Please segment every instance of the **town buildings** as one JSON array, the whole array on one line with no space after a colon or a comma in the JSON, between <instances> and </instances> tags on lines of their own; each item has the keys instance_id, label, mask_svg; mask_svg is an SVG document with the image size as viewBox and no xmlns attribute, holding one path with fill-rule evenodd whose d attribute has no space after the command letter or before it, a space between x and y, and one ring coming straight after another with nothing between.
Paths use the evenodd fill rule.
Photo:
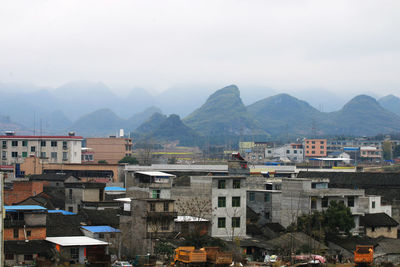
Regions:
<instances>
[{"instance_id":1,"label":"town buildings","mask_svg":"<svg viewBox=\"0 0 400 267\"><path fill-rule=\"evenodd\" d=\"M100 161L104 161L110 164L117 164L120 160L126 156L132 156L132 139L128 138L111 136L108 138L86 138L85 140L86 150L85 148L84 158L85 162L93 162L97 163ZM92 157L88 156L92 154Z\"/></svg>"},{"instance_id":2,"label":"town buildings","mask_svg":"<svg viewBox=\"0 0 400 267\"><path fill-rule=\"evenodd\" d=\"M51 163L81 163L81 151L83 138L79 136L75 136L73 132L66 136L21 136L11 133L7 135L0 136L1 147L0 145L1 165L9 165L19 163L23 163L26 158L33 156L39 158L42 162Z\"/></svg>"}]
</instances>

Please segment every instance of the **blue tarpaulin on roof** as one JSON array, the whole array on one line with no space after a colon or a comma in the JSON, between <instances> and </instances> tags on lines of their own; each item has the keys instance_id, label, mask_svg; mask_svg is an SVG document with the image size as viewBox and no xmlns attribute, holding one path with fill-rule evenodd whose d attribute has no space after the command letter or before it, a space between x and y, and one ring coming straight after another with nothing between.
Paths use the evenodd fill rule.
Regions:
<instances>
[{"instance_id":1,"label":"blue tarpaulin on roof","mask_svg":"<svg viewBox=\"0 0 400 267\"><path fill-rule=\"evenodd\" d=\"M121 187L105 187L105 191L126 191L126 189Z\"/></svg>"},{"instance_id":2,"label":"blue tarpaulin on roof","mask_svg":"<svg viewBox=\"0 0 400 267\"><path fill-rule=\"evenodd\" d=\"M37 205L15 205L11 206L4 206L4 209L7 211L24 211L41 210L47 210L47 209L41 206Z\"/></svg>"},{"instance_id":3,"label":"blue tarpaulin on roof","mask_svg":"<svg viewBox=\"0 0 400 267\"><path fill-rule=\"evenodd\" d=\"M80 228L82 228L91 232L96 233L114 232L120 232L120 230L114 228L109 226L83 226Z\"/></svg>"},{"instance_id":4,"label":"blue tarpaulin on roof","mask_svg":"<svg viewBox=\"0 0 400 267\"><path fill-rule=\"evenodd\" d=\"M343 150L346 151L358 151L359 149L359 147L344 147Z\"/></svg>"},{"instance_id":5,"label":"blue tarpaulin on roof","mask_svg":"<svg viewBox=\"0 0 400 267\"><path fill-rule=\"evenodd\" d=\"M71 212L63 210L48 210L48 213L60 213L64 215L76 215L76 213Z\"/></svg>"}]
</instances>

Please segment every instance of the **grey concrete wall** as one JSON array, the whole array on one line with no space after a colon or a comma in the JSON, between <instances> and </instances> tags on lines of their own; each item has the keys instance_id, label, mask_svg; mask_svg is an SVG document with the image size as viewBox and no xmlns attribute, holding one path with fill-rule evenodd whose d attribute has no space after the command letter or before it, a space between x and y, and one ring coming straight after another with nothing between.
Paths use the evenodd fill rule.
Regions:
<instances>
[{"instance_id":1,"label":"grey concrete wall","mask_svg":"<svg viewBox=\"0 0 400 267\"><path fill-rule=\"evenodd\" d=\"M304 191L311 189L311 180L305 181L298 179L292 179L283 179L282 182L281 208L281 218L280 222L282 226L287 227L292 223L296 222L297 217L303 214L310 214L310 202L308 194L305 194Z\"/></svg>"},{"instance_id":2,"label":"grey concrete wall","mask_svg":"<svg viewBox=\"0 0 400 267\"><path fill-rule=\"evenodd\" d=\"M240 188L233 188L233 180L237 179L239 178L227 176L225 177L212 177L212 216L211 235L214 237L218 237L231 240L238 237L242 237L246 235L246 194L247 188L246 179L241 179L241 184ZM225 196L226 198L226 207L218 208L218 197ZM232 228L232 217L240 217L240 227L236 228ZM226 228L218 228L218 218L225 217L226 221ZM240 197L240 207L232 207L232 197ZM225 189L218 189L218 180L225 180Z\"/></svg>"},{"instance_id":3,"label":"grey concrete wall","mask_svg":"<svg viewBox=\"0 0 400 267\"><path fill-rule=\"evenodd\" d=\"M25 213L24 215L24 219L27 226L45 226L46 224L46 215L45 213L41 214L33 214Z\"/></svg>"}]
</instances>

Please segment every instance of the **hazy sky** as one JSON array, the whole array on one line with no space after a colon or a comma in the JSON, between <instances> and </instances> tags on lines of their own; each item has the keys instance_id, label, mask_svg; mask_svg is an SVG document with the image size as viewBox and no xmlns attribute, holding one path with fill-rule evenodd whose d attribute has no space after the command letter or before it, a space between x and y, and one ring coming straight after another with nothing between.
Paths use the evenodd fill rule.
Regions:
<instances>
[{"instance_id":1,"label":"hazy sky","mask_svg":"<svg viewBox=\"0 0 400 267\"><path fill-rule=\"evenodd\" d=\"M400 1L337 0L327 1L245 0L241 1L195 0L170 1L98 0L25 0L3 0L0 4L0 82L30 82L43 86L58 86L73 80L101 81L112 86L136 86L160 91L177 84L208 83L222 85L235 83L239 85L251 84L270 87L279 90L298 90L306 88L321 88L342 93L361 91L400 94Z\"/></svg>"}]
</instances>

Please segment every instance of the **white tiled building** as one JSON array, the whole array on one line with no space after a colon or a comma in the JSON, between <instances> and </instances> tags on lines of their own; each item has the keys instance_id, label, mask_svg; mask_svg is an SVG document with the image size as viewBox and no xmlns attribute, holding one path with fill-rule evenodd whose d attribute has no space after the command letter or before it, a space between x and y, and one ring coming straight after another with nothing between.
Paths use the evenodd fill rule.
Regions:
<instances>
[{"instance_id":1,"label":"white tiled building","mask_svg":"<svg viewBox=\"0 0 400 267\"><path fill-rule=\"evenodd\" d=\"M71 134L67 136L20 136L13 134L0 136L0 147L1 165L9 165L17 163L23 163L26 157L34 156L40 158L43 162L56 163L81 163L81 159L82 137Z\"/></svg>"}]
</instances>

